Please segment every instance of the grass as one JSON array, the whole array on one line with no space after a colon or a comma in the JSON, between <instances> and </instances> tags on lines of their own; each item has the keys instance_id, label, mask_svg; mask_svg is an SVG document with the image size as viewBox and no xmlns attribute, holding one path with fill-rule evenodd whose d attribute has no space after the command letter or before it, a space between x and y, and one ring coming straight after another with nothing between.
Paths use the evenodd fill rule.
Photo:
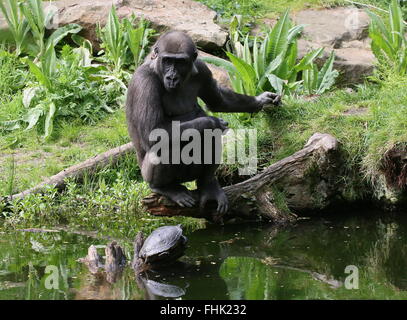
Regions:
<instances>
[{"instance_id":1,"label":"grass","mask_svg":"<svg viewBox=\"0 0 407 320\"><path fill-rule=\"evenodd\" d=\"M85 177L81 184L72 180L68 181L66 190L60 194L50 186L43 195L31 195L18 202L14 202L7 210L8 218L3 221L3 229L28 226L43 227L67 226L71 230L97 230L99 234L127 240L133 239L139 230L149 233L158 226L169 224L182 224L187 232L203 227L207 224L203 220L183 217L167 218L158 218L147 215L140 206L140 200L150 193L147 183L140 182L139 172L133 157L130 156L122 160L116 167L106 167L95 175Z\"/></svg>"},{"instance_id":2,"label":"grass","mask_svg":"<svg viewBox=\"0 0 407 320\"><path fill-rule=\"evenodd\" d=\"M14 187L12 191L17 192L33 186L40 182L46 177L57 173L65 168L117 146L128 142L127 128L125 124L124 110L120 110L95 125L83 125L78 122L63 122L50 141L46 142L41 142L40 135L36 131L20 132L17 142L10 148L3 150L0 159L0 163L10 163L14 158L16 170L13 183ZM7 169L5 173L3 165L2 176L6 178L0 180L0 194L5 194L5 190L11 173ZM2 137L7 141L12 141L16 137L13 133Z\"/></svg>"},{"instance_id":3,"label":"grass","mask_svg":"<svg viewBox=\"0 0 407 320\"><path fill-rule=\"evenodd\" d=\"M344 90L338 90L334 93L323 96L313 102L297 100L288 101L284 106L266 116L264 129L260 130L264 135L269 137L269 144L274 146L272 159L269 163L285 157L302 148L311 135L316 132L329 133L336 137L342 145L347 158L344 170L344 176L338 178L343 179L344 193L354 200L362 198L381 187L379 182L381 161L384 153L399 143L407 143L407 93L405 89L407 82L406 77L393 77L386 80L381 87L370 84L359 87L356 92L350 93ZM366 184L369 188L359 188Z\"/></svg>"},{"instance_id":4,"label":"grass","mask_svg":"<svg viewBox=\"0 0 407 320\"><path fill-rule=\"evenodd\" d=\"M196 0L211 8L219 14L224 19L230 18L234 15L241 15L249 21L253 21L257 18L278 18L288 7L293 13L307 8L315 8L336 6L344 2L340 0L272 0L274 1L266 0L209 0Z\"/></svg>"},{"instance_id":5,"label":"grass","mask_svg":"<svg viewBox=\"0 0 407 320\"><path fill-rule=\"evenodd\" d=\"M221 18L220 20L228 23L230 19L234 15L241 15L249 26L254 22L261 22L262 19L276 19L288 8L294 13L305 9L328 8L339 6L349 6L353 5L345 0L262 0L195 0L206 5L218 13ZM377 7L383 10L388 10L388 7L391 0L361 0L356 2ZM407 2L402 8L405 20L407 18ZM382 16L383 11L376 12Z\"/></svg>"}]
</instances>

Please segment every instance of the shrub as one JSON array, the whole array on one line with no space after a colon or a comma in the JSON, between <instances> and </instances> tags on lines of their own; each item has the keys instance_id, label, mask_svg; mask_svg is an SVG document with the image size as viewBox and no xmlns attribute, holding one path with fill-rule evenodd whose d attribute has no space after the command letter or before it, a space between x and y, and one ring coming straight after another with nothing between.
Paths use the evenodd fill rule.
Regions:
<instances>
[{"instance_id":1,"label":"shrub","mask_svg":"<svg viewBox=\"0 0 407 320\"><path fill-rule=\"evenodd\" d=\"M120 71L124 65L132 64L136 67L141 63L145 55L145 50L149 43L149 39L154 32L153 30L147 27L147 22L142 19L139 21L137 29L132 26L135 20L134 14L131 19L124 18L120 23L114 6L113 5L109 14L106 26L102 29L99 24L97 30L98 35L102 42L101 47L105 49L105 54L102 60L112 64L116 73Z\"/></svg>"},{"instance_id":2,"label":"shrub","mask_svg":"<svg viewBox=\"0 0 407 320\"><path fill-rule=\"evenodd\" d=\"M255 37L252 44L248 35L243 37L238 28L238 21L235 17L230 26L231 39L226 53L231 62L214 57L202 58L207 62L215 64L226 69L230 77L233 89L241 94L256 95L264 91L273 91L279 94L305 93L310 94L320 94L327 90L333 85L338 72L333 69L334 55L332 54L320 71L313 61L322 54L323 49L317 49L307 53L298 63L297 58L297 41L304 26L293 26L289 18L287 10L280 18L276 25L270 29L264 38ZM298 79L302 72L304 78Z\"/></svg>"},{"instance_id":3,"label":"shrub","mask_svg":"<svg viewBox=\"0 0 407 320\"><path fill-rule=\"evenodd\" d=\"M388 20L386 21L371 11L368 11L371 21L369 31L369 35L372 40L371 45L372 50L378 61L378 65L380 69L385 69L389 68L394 72L400 75L405 75L407 70L407 42L405 34L405 23L403 19L401 8L397 0L393 0L389 6Z\"/></svg>"}]
</instances>

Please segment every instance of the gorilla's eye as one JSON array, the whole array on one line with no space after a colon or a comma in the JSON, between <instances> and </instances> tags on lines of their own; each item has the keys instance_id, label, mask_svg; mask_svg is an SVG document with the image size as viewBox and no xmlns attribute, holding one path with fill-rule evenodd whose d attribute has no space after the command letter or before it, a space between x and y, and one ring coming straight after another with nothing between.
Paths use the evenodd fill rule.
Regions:
<instances>
[{"instance_id":1,"label":"gorilla's eye","mask_svg":"<svg viewBox=\"0 0 407 320\"><path fill-rule=\"evenodd\" d=\"M182 65L187 63L187 59L183 58L178 58L176 61L177 64Z\"/></svg>"}]
</instances>

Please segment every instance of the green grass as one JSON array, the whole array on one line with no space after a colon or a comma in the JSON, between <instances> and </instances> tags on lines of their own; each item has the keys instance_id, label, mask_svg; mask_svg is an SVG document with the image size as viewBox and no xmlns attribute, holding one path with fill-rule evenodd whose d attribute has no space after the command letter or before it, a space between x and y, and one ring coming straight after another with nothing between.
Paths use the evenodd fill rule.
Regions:
<instances>
[{"instance_id":1,"label":"green grass","mask_svg":"<svg viewBox=\"0 0 407 320\"><path fill-rule=\"evenodd\" d=\"M381 87L370 84L365 86L360 86L356 92L348 93L342 90L323 96L313 102L297 100L288 100L284 106L268 114L265 121L264 128L260 130L264 136L268 137L269 145L274 146L272 151L273 155L269 163L279 160L302 148L311 135L316 132L333 134L341 144L346 157L344 176L339 178L344 186L344 193L354 199L362 198L365 194L374 193L379 186L380 167L383 154L397 144L407 142L407 93L405 89L407 84L407 77L394 77L386 80ZM367 189L360 188L361 184L369 186Z\"/></svg>"},{"instance_id":2,"label":"green grass","mask_svg":"<svg viewBox=\"0 0 407 320\"><path fill-rule=\"evenodd\" d=\"M14 160L15 164L14 186L13 191L17 192L33 186L40 182L46 177L54 174L72 165L122 144L129 142L123 109L119 110L107 118L94 125L84 125L79 122L63 122L51 140L43 143L40 136L35 130L27 132L20 132L17 143L11 148L4 149L0 158L1 166ZM0 194L4 195L8 184L11 173L6 167L0 170L2 177L0 184ZM7 141L11 141L15 138L15 134L9 134L2 137Z\"/></svg>"},{"instance_id":3,"label":"green grass","mask_svg":"<svg viewBox=\"0 0 407 320\"><path fill-rule=\"evenodd\" d=\"M260 19L266 18L270 19L274 19L281 15L288 7L294 13L305 9L322 8L327 8L339 6L351 6L352 4L343 0L195 0L206 5L218 13L225 22L230 19L233 15L242 15L246 22L255 22ZM384 10L388 10L388 7L391 0L355 0L355 2L368 5L372 5ZM404 18L407 19L407 3L402 8L404 14ZM378 14L383 14L379 10ZM361 6L361 8L367 8L362 6Z\"/></svg>"},{"instance_id":4,"label":"green grass","mask_svg":"<svg viewBox=\"0 0 407 320\"><path fill-rule=\"evenodd\" d=\"M274 1L266 0L200 0L196 0L206 5L218 13L222 18L226 19L230 18L234 15L241 15L248 20L251 21L256 18L276 18L288 8L294 12L309 8L332 7L344 2L340 0L272 0Z\"/></svg>"}]
</instances>

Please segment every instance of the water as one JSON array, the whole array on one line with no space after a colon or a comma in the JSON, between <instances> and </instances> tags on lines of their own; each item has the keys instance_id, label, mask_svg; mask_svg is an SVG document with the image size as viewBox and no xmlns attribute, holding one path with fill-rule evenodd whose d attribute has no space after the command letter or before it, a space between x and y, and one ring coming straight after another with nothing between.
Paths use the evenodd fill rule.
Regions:
<instances>
[{"instance_id":1,"label":"water","mask_svg":"<svg viewBox=\"0 0 407 320\"><path fill-rule=\"evenodd\" d=\"M115 283L110 283L103 273L93 275L76 260L85 255L90 244L103 245L108 241L63 232L53 233L40 233L16 232L10 234L0 233L0 299L216 299L407 299L407 217L383 218L365 217L344 217L333 220L321 219L303 222L294 227L282 231L266 225L249 224L244 226L213 227L188 234L189 247L180 264L158 272L151 272L143 278L136 279L131 269L127 267ZM54 289L50 288L49 274L55 275ZM129 257L132 253L130 243L125 248Z\"/></svg>"}]
</instances>

